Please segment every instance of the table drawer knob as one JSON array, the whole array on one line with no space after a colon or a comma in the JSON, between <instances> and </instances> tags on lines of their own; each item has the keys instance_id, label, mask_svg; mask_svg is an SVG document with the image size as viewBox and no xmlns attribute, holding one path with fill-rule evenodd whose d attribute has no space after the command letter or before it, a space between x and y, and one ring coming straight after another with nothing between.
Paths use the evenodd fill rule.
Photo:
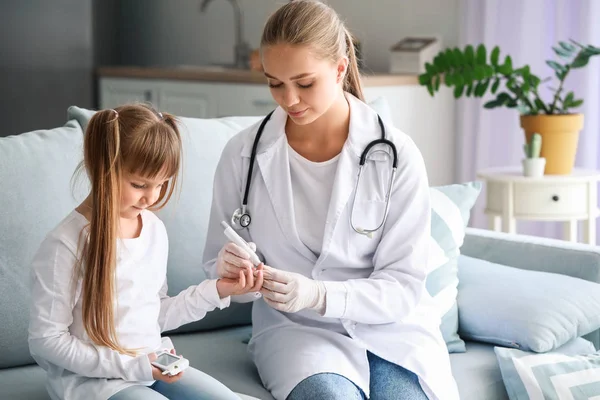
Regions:
<instances>
[{"instance_id":1,"label":"table drawer knob","mask_svg":"<svg viewBox=\"0 0 600 400\"><path fill-rule=\"evenodd\" d=\"M559 201L559 196L557 195L553 195L552 198L552 200L556 202Z\"/></svg>"}]
</instances>

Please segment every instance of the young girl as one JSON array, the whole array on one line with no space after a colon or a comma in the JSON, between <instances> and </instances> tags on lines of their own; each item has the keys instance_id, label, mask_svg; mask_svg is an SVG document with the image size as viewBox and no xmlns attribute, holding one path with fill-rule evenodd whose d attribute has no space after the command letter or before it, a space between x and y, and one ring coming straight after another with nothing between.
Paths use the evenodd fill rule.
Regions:
<instances>
[{"instance_id":1,"label":"young girl","mask_svg":"<svg viewBox=\"0 0 600 400\"><path fill-rule=\"evenodd\" d=\"M216 173L209 233L204 254L205 268L211 276L234 277L249 264L246 254L220 238L220 220L232 218L242 199L247 199L244 209L251 217L249 226L238 233L255 244L264 261L263 297L253 306L253 333L249 348L263 382L277 400L432 399L456 400L459 396L451 371L448 352L439 328L440 318L425 287L431 219L428 179L421 154L409 136L381 120L364 101L352 37L334 10L319 1L295 0L280 7L265 24L260 47L263 68L274 100L279 104L265 124L259 138L260 122L237 135L225 147ZM374 146L358 181L359 161L371 142ZM394 146L397 154L396 175L392 173ZM376 143L383 136L394 145L383 146Z\"/></svg>"},{"instance_id":2,"label":"young girl","mask_svg":"<svg viewBox=\"0 0 600 400\"><path fill-rule=\"evenodd\" d=\"M168 297L166 276L168 241L165 227L152 211L162 208L174 193L181 161L181 140L175 118L142 105L133 104L97 112L91 119L85 133L83 165L91 183L90 195L46 236L32 263L32 298L29 333L29 345L32 356L47 373L47 389L52 399L216 399L240 399L221 383L191 367L171 378L151 364L159 350L167 349L175 353L169 338L161 338L161 332L204 317L211 309L228 307L231 296L258 290L262 284L262 276L242 271L233 279L206 280L174 297Z\"/></svg>"}]
</instances>

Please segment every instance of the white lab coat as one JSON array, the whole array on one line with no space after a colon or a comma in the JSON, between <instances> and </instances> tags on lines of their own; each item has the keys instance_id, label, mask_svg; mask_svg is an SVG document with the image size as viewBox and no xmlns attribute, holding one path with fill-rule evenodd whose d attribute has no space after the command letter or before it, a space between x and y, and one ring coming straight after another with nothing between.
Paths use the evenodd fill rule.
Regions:
<instances>
[{"instance_id":1,"label":"white lab coat","mask_svg":"<svg viewBox=\"0 0 600 400\"><path fill-rule=\"evenodd\" d=\"M274 310L260 298L253 306L253 336L249 346L263 382L277 399L284 399L300 380L320 372L341 373L368 393L369 375L365 349L418 375L421 385L430 399L454 400L460 398L452 375L447 349L439 329L440 318L425 287L430 221L429 188L422 156L411 139L394 127L385 124L387 138L395 144L398 154L398 167L392 190L389 212L385 225L370 239L355 232L350 225L349 216L355 192L360 156L368 143L382 136L376 114L367 104L346 93L350 106L349 135L340 155L325 227L322 250L318 258L299 240L295 225L286 136L284 130L287 115L281 108L277 108L266 125L258 147L248 202L252 223L248 229L238 231L246 240L255 242L261 259L271 267L300 273L325 282L327 290L326 312L323 318L310 310L288 315ZM205 269L214 278L217 253L226 241L219 221L229 221L234 210L241 206L253 142L259 124L255 124L231 139L225 148L216 171L208 237L204 253ZM353 225L369 228L379 225L385 206L385 197L391 172L390 147L376 145L386 153L376 152L361 176L360 189L354 202Z\"/></svg>"}]
</instances>

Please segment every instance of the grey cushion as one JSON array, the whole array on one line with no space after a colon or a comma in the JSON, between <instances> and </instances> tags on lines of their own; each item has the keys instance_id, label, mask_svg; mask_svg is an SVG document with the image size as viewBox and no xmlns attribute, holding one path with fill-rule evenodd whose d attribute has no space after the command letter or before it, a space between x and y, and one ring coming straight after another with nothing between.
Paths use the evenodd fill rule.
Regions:
<instances>
[{"instance_id":1,"label":"grey cushion","mask_svg":"<svg viewBox=\"0 0 600 400\"><path fill-rule=\"evenodd\" d=\"M170 336L178 352L188 358L192 366L218 379L235 392L245 394L263 400L270 400L274 399L262 386L256 369L247 352L246 342L250 335L251 326L240 327L199 333L174 335ZM0 399L50 400L45 388L45 372L37 366L22 367L0 370Z\"/></svg>"},{"instance_id":2,"label":"grey cushion","mask_svg":"<svg viewBox=\"0 0 600 400\"><path fill-rule=\"evenodd\" d=\"M274 399L262 385L256 369L247 351L246 342L251 332L251 326L246 326L199 333L170 335L178 352L189 359L192 366L216 378L236 392L246 394L264 400ZM450 355L453 373L458 384L461 400L509 400L506 392L492 345L474 342L466 342L467 353L455 353ZM42 369L36 366L0 370L0 386L3 398L14 399L49 400L44 386L45 375Z\"/></svg>"},{"instance_id":3,"label":"grey cushion","mask_svg":"<svg viewBox=\"0 0 600 400\"><path fill-rule=\"evenodd\" d=\"M508 397L494 351L494 346L477 342L472 342L466 341L466 353L451 353L450 357L453 374L458 385L461 400L508 400Z\"/></svg>"},{"instance_id":4,"label":"grey cushion","mask_svg":"<svg viewBox=\"0 0 600 400\"><path fill-rule=\"evenodd\" d=\"M44 370L36 365L30 365L28 366L18 367L0 370L0 387L1 393L0 398L4 399L33 400L49 400L50 398L46 390L45 385L46 375Z\"/></svg>"},{"instance_id":5,"label":"grey cushion","mask_svg":"<svg viewBox=\"0 0 600 400\"><path fill-rule=\"evenodd\" d=\"M82 130L76 121L71 120L65 126L54 129L30 132L15 136L0 138L0 180L4 189L0 198L0 292L3 296L0 307L0 368L22 365L34 362L30 356L27 341L29 306L29 264L45 235L84 197L80 186L72 193L70 180L81 157L82 147Z\"/></svg>"}]
</instances>

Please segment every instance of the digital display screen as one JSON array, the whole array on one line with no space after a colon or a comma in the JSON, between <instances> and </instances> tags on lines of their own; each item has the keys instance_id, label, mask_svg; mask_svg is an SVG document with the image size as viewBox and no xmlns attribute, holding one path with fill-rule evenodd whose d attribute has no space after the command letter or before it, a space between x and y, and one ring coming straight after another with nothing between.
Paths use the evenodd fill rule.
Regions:
<instances>
[{"instance_id":1,"label":"digital display screen","mask_svg":"<svg viewBox=\"0 0 600 400\"><path fill-rule=\"evenodd\" d=\"M174 356L174 355L166 353L163 353L154 361L162 365L168 365L174 362L179 360L179 358Z\"/></svg>"}]
</instances>

